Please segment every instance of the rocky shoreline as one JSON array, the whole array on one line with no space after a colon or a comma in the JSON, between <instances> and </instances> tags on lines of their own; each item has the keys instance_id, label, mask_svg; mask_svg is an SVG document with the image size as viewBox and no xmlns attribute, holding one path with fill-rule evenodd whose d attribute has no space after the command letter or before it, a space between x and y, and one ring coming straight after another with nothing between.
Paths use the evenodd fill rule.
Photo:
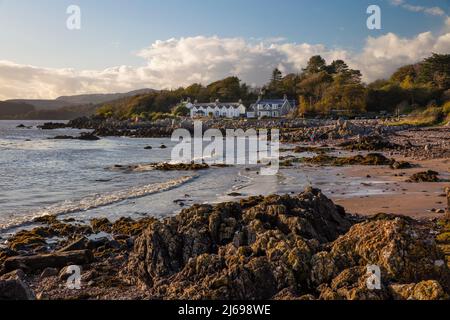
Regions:
<instances>
[{"instance_id":1,"label":"rocky shoreline","mask_svg":"<svg viewBox=\"0 0 450 320\"><path fill-rule=\"evenodd\" d=\"M228 129L240 129L244 130L253 129L280 129L280 139L282 143L292 144L303 143L323 143L335 147L340 147L355 151L385 151L419 159L435 159L450 158L450 127L446 126L436 127L415 127L407 125L396 126L385 120L336 120L300 119L264 119L260 120L243 119L239 120L221 119L208 119L202 121L203 130L218 129L224 132ZM58 129L63 127L92 130L91 135L97 137L119 136L135 138L157 138L170 137L175 129L181 128L193 132L195 122L191 119L166 119L148 122L119 121L110 119L90 118L85 117L72 120L66 124L58 123L47 123L39 128L46 130Z\"/></svg>"},{"instance_id":2,"label":"rocky shoreline","mask_svg":"<svg viewBox=\"0 0 450 320\"><path fill-rule=\"evenodd\" d=\"M344 209L325 197L320 190L309 188L296 196L251 197L240 201L213 205L194 205L175 216L161 220L151 218L135 221L125 218L112 223L106 219L93 220L89 226L45 216L37 220L42 225L30 231L21 231L9 239L6 248L0 249L0 299L281 299L285 300L378 299L448 299L450 291L450 236L450 218L421 222L409 218L384 214L364 218L346 213ZM82 266L81 290L69 290L66 285L68 266L73 264ZM379 290L370 290L367 285L367 265L377 265L381 270L381 286Z\"/></svg>"},{"instance_id":3,"label":"rocky shoreline","mask_svg":"<svg viewBox=\"0 0 450 320\"><path fill-rule=\"evenodd\" d=\"M0 299L52 299L215 299L346 300L406 300L410 299L437 300L450 299L450 216L440 212L439 218L420 220L382 213L370 216L350 214L329 199L318 189L309 188L298 195L278 195L254 197L215 205L196 205L182 210L180 214L161 220L150 218L139 220L124 218L114 221L95 219L88 224L49 216L34 220L39 226L30 230L23 230L12 236L0 250ZM347 166L360 165L387 168L407 185L443 181L436 170L416 171L407 179L402 169L415 168L417 159L450 159L450 129L445 127L429 128L395 127L372 121L318 121L291 120L219 121L211 120L204 123L204 128L281 128L282 143L290 144L281 151L290 153L281 159L280 166L290 167L297 163L313 166ZM192 129L192 122L165 120L150 124L116 123L85 118L70 122L67 126L95 130L80 136L94 141L101 136L157 137L169 135L176 128ZM211 167L204 164L181 164L153 163L150 169L163 171L206 170ZM81 290L73 290L66 287L71 265L79 265L81 269ZM379 266L381 273L380 289L369 289L367 266ZM134 171L140 167L116 165L112 170ZM42 130L60 128L59 124L46 124ZM316 154L311 158L297 157L304 152ZM450 208L450 191L443 195ZM74 137L59 137L63 139L78 139Z\"/></svg>"}]
</instances>

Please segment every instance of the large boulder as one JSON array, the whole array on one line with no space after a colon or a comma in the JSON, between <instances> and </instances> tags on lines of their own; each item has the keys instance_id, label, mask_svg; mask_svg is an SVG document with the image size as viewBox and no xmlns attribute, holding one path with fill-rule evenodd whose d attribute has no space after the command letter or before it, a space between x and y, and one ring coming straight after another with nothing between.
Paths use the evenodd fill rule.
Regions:
<instances>
[{"instance_id":1,"label":"large boulder","mask_svg":"<svg viewBox=\"0 0 450 320\"><path fill-rule=\"evenodd\" d=\"M25 274L20 270L16 270L8 274L3 275L0 279L0 300L35 300L36 298L34 293L27 284L25 280Z\"/></svg>"},{"instance_id":2,"label":"large boulder","mask_svg":"<svg viewBox=\"0 0 450 320\"><path fill-rule=\"evenodd\" d=\"M240 202L215 205L197 205L183 211L177 216L154 222L136 239L134 249L122 274L133 284L137 284L154 299L284 299L390 299L409 296L398 294L391 285L415 284L419 285L413 297L441 298L439 286L445 294L449 289L449 272L428 225L410 219L387 215L380 216L362 221L345 213L342 208L336 206L318 190L308 189L304 193L294 196L251 197ZM378 266L381 272L380 289L374 290L367 284L371 274L366 270L369 265ZM424 288L426 281L436 281ZM428 295L420 293L431 291Z\"/></svg>"},{"instance_id":3,"label":"large boulder","mask_svg":"<svg viewBox=\"0 0 450 320\"><path fill-rule=\"evenodd\" d=\"M198 205L182 211L178 216L154 223L136 240L126 273L133 274L132 281L153 290L155 296L161 298L182 298L265 299L270 298L284 288L290 288L295 291L306 290L310 270L309 261L320 245L334 240L349 229L352 223L341 207L337 207L318 190L310 189L296 197L284 196L256 197L244 200L239 203L226 203L213 206L207 205ZM172 277L169 283L166 283L168 277Z\"/></svg>"},{"instance_id":4,"label":"large boulder","mask_svg":"<svg viewBox=\"0 0 450 320\"><path fill-rule=\"evenodd\" d=\"M332 243L330 250L317 253L312 257L311 282L319 287L320 299L343 299L354 300L369 299L373 300L386 299L441 299L444 295L444 291L450 288L449 271L444 261L444 256L435 243L434 236L429 230L419 223L410 219L392 216L385 216L384 218L367 221L353 226L348 233L342 236ZM368 286L368 277L373 275L367 271L367 266L376 266L380 268L380 289L371 290Z\"/></svg>"},{"instance_id":5,"label":"large boulder","mask_svg":"<svg viewBox=\"0 0 450 320\"><path fill-rule=\"evenodd\" d=\"M447 280L448 271L443 261L444 257L436 245L433 234L413 220L400 217L389 217L384 219L364 222L353 226L349 232L335 241L328 255L335 264L337 271L356 266L376 265L381 268L383 280L388 281L396 281L402 283L410 283L427 279Z\"/></svg>"},{"instance_id":6,"label":"large boulder","mask_svg":"<svg viewBox=\"0 0 450 320\"><path fill-rule=\"evenodd\" d=\"M394 299L399 300L440 300L448 298L445 294L443 289L439 282L432 280L427 281L421 281L420 283L404 284L403 285L395 284L391 285L389 288Z\"/></svg>"},{"instance_id":7,"label":"large boulder","mask_svg":"<svg viewBox=\"0 0 450 320\"><path fill-rule=\"evenodd\" d=\"M320 295L319 299L324 300L384 300L389 298L386 288L384 286L377 290L370 289L367 284L369 276L365 267L359 266L350 268L344 270L331 281L330 285L326 284L323 284L318 287L318 291L320 291Z\"/></svg>"}]
</instances>

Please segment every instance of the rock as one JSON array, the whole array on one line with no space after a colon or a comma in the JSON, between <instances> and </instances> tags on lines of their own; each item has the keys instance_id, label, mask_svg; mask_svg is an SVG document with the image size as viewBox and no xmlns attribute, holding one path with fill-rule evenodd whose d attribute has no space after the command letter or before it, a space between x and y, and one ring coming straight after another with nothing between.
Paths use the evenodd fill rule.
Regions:
<instances>
[{"instance_id":1,"label":"rock","mask_svg":"<svg viewBox=\"0 0 450 320\"><path fill-rule=\"evenodd\" d=\"M446 298L445 293L441 285L437 281L433 280L427 281L422 281L416 284L415 283L409 284L393 284L389 286L389 291L390 289L392 295L395 300L442 300Z\"/></svg>"},{"instance_id":2,"label":"rock","mask_svg":"<svg viewBox=\"0 0 450 320\"><path fill-rule=\"evenodd\" d=\"M430 182L438 182L440 181L438 172L431 170L427 170L429 171L421 172L417 173L411 176L407 181L408 182L413 183Z\"/></svg>"},{"instance_id":3,"label":"rock","mask_svg":"<svg viewBox=\"0 0 450 320\"><path fill-rule=\"evenodd\" d=\"M37 228L30 231L25 230L17 233L9 239L8 238L7 244L8 248L16 251L21 250L25 251L34 249L41 248L46 245L45 237L47 237L51 234L45 229L43 228Z\"/></svg>"},{"instance_id":4,"label":"rock","mask_svg":"<svg viewBox=\"0 0 450 320\"><path fill-rule=\"evenodd\" d=\"M42 125L37 126L37 128L44 130L52 130L66 128L67 126L66 124L62 123L56 123L48 122L50 123L45 123Z\"/></svg>"},{"instance_id":5,"label":"rock","mask_svg":"<svg viewBox=\"0 0 450 320\"><path fill-rule=\"evenodd\" d=\"M381 136L377 135L373 135L371 136L363 137L355 140L351 140L338 145L342 148L353 151L377 151L396 150L401 148L401 146L390 142Z\"/></svg>"},{"instance_id":6,"label":"rock","mask_svg":"<svg viewBox=\"0 0 450 320\"><path fill-rule=\"evenodd\" d=\"M206 205L195 205L189 209L185 209L178 216L155 222L136 239L134 249L123 275L128 277L129 281L149 290L154 298L175 299L270 299L283 289L290 287L295 293L308 287L310 265L309 262L317 247L322 243L334 240L349 229L351 224L342 209L337 207L318 190L309 189L296 197L284 196L256 197L244 200L240 203L225 203L214 206ZM319 239L312 242L306 239Z\"/></svg>"},{"instance_id":7,"label":"rock","mask_svg":"<svg viewBox=\"0 0 450 320\"><path fill-rule=\"evenodd\" d=\"M303 162L314 164L327 165L333 166L356 165L375 165L373 166L382 165L390 165L395 162L395 160L386 158L384 155L377 153L371 153L364 156L360 155L353 156L349 157L338 157L322 154L312 158L303 158Z\"/></svg>"},{"instance_id":8,"label":"rock","mask_svg":"<svg viewBox=\"0 0 450 320\"><path fill-rule=\"evenodd\" d=\"M66 246L59 250L59 252L67 252L81 250L87 249L89 246L89 240L85 237L84 236Z\"/></svg>"},{"instance_id":9,"label":"rock","mask_svg":"<svg viewBox=\"0 0 450 320\"><path fill-rule=\"evenodd\" d=\"M58 135L60 136L56 136L52 139L57 140L70 140L75 139L75 137L66 135Z\"/></svg>"},{"instance_id":10,"label":"rock","mask_svg":"<svg viewBox=\"0 0 450 320\"><path fill-rule=\"evenodd\" d=\"M324 300L386 300L388 296L387 290L383 287L379 290L372 290L368 288L367 281L369 276L365 267L360 266L349 268L344 270L331 281L331 285L329 286L325 284L320 287L320 295L319 299Z\"/></svg>"},{"instance_id":11,"label":"rock","mask_svg":"<svg viewBox=\"0 0 450 320\"><path fill-rule=\"evenodd\" d=\"M143 149L147 150L151 150L154 148L152 146L148 146Z\"/></svg>"},{"instance_id":12,"label":"rock","mask_svg":"<svg viewBox=\"0 0 450 320\"><path fill-rule=\"evenodd\" d=\"M160 163L153 165L154 170L166 171L190 171L205 170L210 168L208 164L188 163L190 164L182 163L171 164L169 163Z\"/></svg>"},{"instance_id":13,"label":"rock","mask_svg":"<svg viewBox=\"0 0 450 320\"><path fill-rule=\"evenodd\" d=\"M160 149L165 149L168 147L166 145L162 144L160 147Z\"/></svg>"},{"instance_id":14,"label":"rock","mask_svg":"<svg viewBox=\"0 0 450 320\"><path fill-rule=\"evenodd\" d=\"M50 254L46 254L30 256L19 256L6 259L4 263L5 268L6 272L17 269L23 269L32 272L50 267L56 268L60 268L69 265L84 265L90 263L93 259L92 252L88 250L79 250L81 251L62 252L58 252Z\"/></svg>"},{"instance_id":15,"label":"rock","mask_svg":"<svg viewBox=\"0 0 450 320\"><path fill-rule=\"evenodd\" d=\"M41 274L40 277L40 279L43 279L51 277L59 275L58 274L58 270L55 268L45 268Z\"/></svg>"},{"instance_id":16,"label":"rock","mask_svg":"<svg viewBox=\"0 0 450 320\"><path fill-rule=\"evenodd\" d=\"M102 232L108 233L111 232L112 223L106 218L98 218L90 220L90 223L92 227L93 232L97 233Z\"/></svg>"},{"instance_id":17,"label":"rock","mask_svg":"<svg viewBox=\"0 0 450 320\"><path fill-rule=\"evenodd\" d=\"M412 164L406 161L395 161L395 162L391 164L391 168L394 169L407 169L412 168Z\"/></svg>"},{"instance_id":18,"label":"rock","mask_svg":"<svg viewBox=\"0 0 450 320\"><path fill-rule=\"evenodd\" d=\"M96 141L100 140L100 138L92 133L81 133L81 135L75 139L87 141Z\"/></svg>"},{"instance_id":19,"label":"rock","mask_svg":"<svg viewBox=\"0 0 450 320\"><path fill-rule=\"evenodd\" d=\"M383 281L395 281L401 283L411 283L427 279L434 279L446 284L449 274L446 266L436 268L435 261L444 259L433 238L429 233L420 228L417 223L405 218L388 216L384 219L364 222L353 226L348 233L338 239L333 243L328 256L324 261L334 261L336 270L342 270L357 266L376 265L381 268Z\"/></svg>"},{"instance_id":20,"label":"rock","mask_svg":"<svg viewBox=\"0 0 450 320\"><path fill-rule=\"evenodd\" d=\"M77 137L65 135L62 135L56 136L52 139L57 140L73 140L92 141L97 141L101 139L95 135L91 133L81 133L81 135Z\"/></svg>"},{"instance_id":21,"label":"rock","mask_svg":"<svg viewBox=\"0 0 450 320\"><path fill-rule=\"evenodd\" d=\"M26 283L24 274L20 269L0 277L0 300L35 300L36 298L34 293Z\"/></svg>"},{"instance_id":22,"label":"rock","mask_svg":"<svg viewBox=\"0 0 450 320\"><path fill-rule=\"evenodd\" d=\"M0 248L0 276L2 273L2 266L4 261L8 258L13 256L17 256L18 254L18 252L14 250L7 248Z\"/></svg>"}]
</instances>

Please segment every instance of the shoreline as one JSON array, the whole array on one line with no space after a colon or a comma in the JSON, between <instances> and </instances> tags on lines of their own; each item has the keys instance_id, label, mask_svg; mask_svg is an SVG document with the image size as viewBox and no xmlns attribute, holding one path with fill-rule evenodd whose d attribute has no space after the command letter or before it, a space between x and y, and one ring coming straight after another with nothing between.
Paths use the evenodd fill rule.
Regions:
<instances>
[{"instance_id":1,"label":"shoreline","mask_svg":"<svg viewBox=\"0 0 450 320\"><path fill-rule=\"evenodd\" d=\"M284 144L283 163L279 176L272 177L273 195L257 196L261 181L254 180L248 185L233 184L233 193L213 204L189 204L180 209L180 213L161 218L148 217L140 219L122 218L111 221L104 217L81 222L69 216L64 219L48 216L37 219L38 227L16 232L0 250L0 286L7 281L13 281L15 291L5 294L18 294L24 299L223 299L299 299L303 300L356 299L450 299L450 219L445 214L448 195L443 196L445 187L449 186L449 160L445 149L449 141L441 141L441 131L404 131L414 143L414 148L406 149L395 132L377 136L372 133L361 139L358 127L344 129L341 124L335 127L335 133L343 136L311 143L297 143L295 138ZM384 279L382 291L373 292L365 288L366 264L380 265ZM67 266L72 264L82 266L82 291L66 289ZM298 191L307 183L320 187L323 191L308 186L303 194ZM434 182L407 182L415 177L419 179L429 179ZM312 158L303 158L303 152L312 152ZM169 169L167 164L161 164L160 168ZM301 129L302 136L308 132Z\"/></svg>"},{"instance_id":2,"label":"shoreline","mask_svg":"<svg viewBox=\"0 0 450 320\"><path fill-rule=\"evenodd\" d=\"M450 231L449 220L420 221L394 215L356 216L345 212L344 208L336 206L317 189L308 188L301 194L290 196L252 197L238 201L211 205L194 205L175 216L162 219L147 218L137 221L125 218L113 223L105 219L92 220L89 225L58 221L52 217L40 218L41 227L15 235L7 249L0 249L0 284L6 279L15 280L16 292L33 299L180 299L255 299L308 300L351 299L406 299L416 291L410 289L412 279L407 270L414 271L415 286L427 288L423 299L447 299L450 288L450 252L439 251L450 243L436 239ZM381 265L385 277L383 291L372 292L359 283L365 283L365 264L355 264L350 258L351 254L364 254L360 250L369 250L374 241L379 242L381 253L367 262ZM242 254L252 275L249 279L241 269L237 275L247 282L247 293L235 291L233 285L223 278L221 267L231 272L233 256ZM67 265L74 263L82 267L82 290L72 290L65 288ZM396 271L390 265L399 253L410 262ZM382 250L391 246L390 242L405 244L387 253ZM333 283L344 277L347 284L339 289L329 282ZM305 272L308 279L292 278L296 272ZM279 278L273 273L276 265L283 270ZM383 261L383 254L391 255L391 260ZM409 233L421 234L419 238L410 238ZM298 285L305 280L309 289ZM308 259L309 264L299 264L303 259ZM223 267L217 259L225 259ZM349 277L348 272L355 272L355 276ZM351 246L360 241L357 247Z\"/></svg>"},{"instance_id":3,"label":"shoreline","mask_svg":"<svg viewBox=\"0 0 450 320\"><path fill-rule=\"evenodd\" d=\"M364 166L360 167L353 165L340 167L321 165L312 168L312 172L316 171L319 177L323 168L336 168L338 178L331 177L326 181L316 181L314 185L335 185L329 190L324 192L337 203L354 212L359 212L361 207L365 208L363 214L375 214L381 212L385 212L408 215L417 218L428 218L439 217L439 213L431 212L433 208L438 211L444 209L445 205L442 200L442 191L448 185L444 182L425 184L410 184L404 182L405 177L413 173L430 169L437 170L442 175L444 181L450 181L449 160L445 158L446 153L434 153L435 145L445 149L446 144L450 147L450 139L436 140L435 132L445 132L450 133L450 128L442 127L438 128L409 129L399 132L384 132L383 136L396 145L392 152L387 145L383 145L379 152L387 157L394 157L397 161L412 163L416 168L406 169L396 172L379 166ZM347 150L342 148L343 142L350 141L355 141L355 136L359 139L360 133L364 131L369 138L374 134L374 130L368 129L373 121L342 122L338 121L335 126L331 126L336 134L341 136L345 134L346 138L336 137L311 143L306 141L301 142L302 152L310 153L323 152L340 157L364 154L371 151ZM303 126L306 121L263 120L267 123L282 123L289 132L299 130L303 133L304 129L294 129L299 125ZM282 143L281 147L285 152L282 158L298 157L299 154L288 152L300 147L298 142L287 141ZM407 142L409 147L412 141L416 149L426 149L419 156L413 152L405 155L405 150L397 143ZM366 194L349 191L346 187L346 179L354 184L356 179L361 180L359 188L367 190ZM252 185L241 185L239 189L246 188L247 193L241 196L250 195L259 195L257 182ZM285 178L298 177L295 172L287 170L290 166L281 168L282 174ZM224 195L218 197L214 203L231 200L235 198ZM315 126L323 123L330 127L330 121L312 121L309 125ZM42 129L49 132L61 126L53 123L48 130ZM299 188L294 188L294 183L290 190L283 193L298 192ZM277 193L280 186L275 183L274 188L270 193ZM304 170L309 173L308 167L294 169ZM213 126L222 122L212 121ZM409 135L408 141L401 138ZM384 131L378 128L375 132ZM307 174L303 179L309 179ZM322 130L320 126L316 130ZM371 192L371 188L377 190ZM237 125L236 121L232 122Z\"/></svg>"}]
</instances>

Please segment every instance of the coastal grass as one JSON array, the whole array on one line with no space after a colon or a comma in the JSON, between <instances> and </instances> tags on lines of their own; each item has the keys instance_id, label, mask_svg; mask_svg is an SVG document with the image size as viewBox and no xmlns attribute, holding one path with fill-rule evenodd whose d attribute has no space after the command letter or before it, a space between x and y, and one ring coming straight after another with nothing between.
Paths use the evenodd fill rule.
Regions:
<instances>
[{"instance_id":1,"label":"coastal grass","mask_svg":"<svg viewBox=\"0 0 450 320\"><path fill-rule=\"evenodd\" d=\"M450 101L445 103L442 107L430 106L422 110L411 113L408 117L390 124L392 126L399 126L408 125L418 127L434 126L439 125L443 125L447 124L450 120Z\"/></svg>"}]
</instances>

